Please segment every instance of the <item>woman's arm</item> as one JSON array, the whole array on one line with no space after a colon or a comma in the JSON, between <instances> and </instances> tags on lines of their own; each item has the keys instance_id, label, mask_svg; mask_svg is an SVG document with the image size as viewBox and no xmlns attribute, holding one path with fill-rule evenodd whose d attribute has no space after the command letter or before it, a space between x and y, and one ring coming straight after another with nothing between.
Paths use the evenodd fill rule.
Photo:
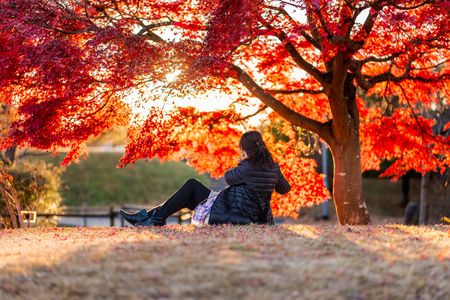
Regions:
<instances>
[{"instance_id":1,"label":"woman's arm","mask_svg":"<svg viewBox=\"0 0 450 300\"><path fill-rule=\"evenodd\" d=\"M241 160L238 164L238 166L234 168L232 168L225 172L225 173L224 177L227 184L231 186L239 184L245 182L246 176L247 167L247 163L245 160Z\"/></svg>"},{"instance_id":2,"label":"woman's arm","mask_svg":"<svg viewBox=\"0 0 450 300\"><path fill-rule=\"evenodd\" d=\"M275 187L275 191L278 193L283 195L289 192L291 188L290 184L289 183L284 176L279 168L278 167L279 179Z\"/></svg>"}]
</instances>

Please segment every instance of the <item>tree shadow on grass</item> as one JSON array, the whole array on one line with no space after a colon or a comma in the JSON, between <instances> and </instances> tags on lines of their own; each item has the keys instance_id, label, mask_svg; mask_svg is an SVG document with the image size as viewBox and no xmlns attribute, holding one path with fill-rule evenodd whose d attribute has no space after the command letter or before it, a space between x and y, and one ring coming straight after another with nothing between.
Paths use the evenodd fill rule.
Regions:
<instances>
[{"instance_id":1,"label":"tree shadow on grass","mask_svg":"<svg viewBox=\"0 0 450 300\"><path fill-rule=\"evenodd\" d=\"M441 282L450 278L444 262L434 259L423 260L417 257L404 257L401 249L393 250L386 244L385 233L374 227L296 226L207 226L199 228L191 226L172 226L164 228L102 229L92 236L93 240L78 236L72 252L50 265L30 263L28 270L22 274L11 272L12 266L5 266L0 277L0 299L214 299L390 299L421 298L450 295ZM399 232L399 240L405 239L403 246L413 250L415 245ZM55 238L54 249L47 250L50 255L66 243ZM384 250L392 252L390 257L385 256ZM437 284L433 285L428 281L434 278ZM71 230L67 230L67 236L71 236Z\"/></svg>"},{"instance_id":2,"label":"tree shadow on grass","mask_svg":"<svg viewBox=\"0 0 450 300\"><path fill-rule=\"evenodd\" d=\"M336 276L334 280L336 289L340 290L339 295L343 295L347 298L366 299L442 299L450 297L450 285L446 284L450 281L450 243L446 228L423 227L417 231L413 229L421 228L401 225L388 225L384 226L374 226L332 227L319 236L322 244L328 249L336 252L334 256L339 256L342 261L334 261L333 256L327 259L328 269L332 271L334 265L344 266L341 276ZM410 234L414 230L417 234Z\"/></svg>"}]
</instances>

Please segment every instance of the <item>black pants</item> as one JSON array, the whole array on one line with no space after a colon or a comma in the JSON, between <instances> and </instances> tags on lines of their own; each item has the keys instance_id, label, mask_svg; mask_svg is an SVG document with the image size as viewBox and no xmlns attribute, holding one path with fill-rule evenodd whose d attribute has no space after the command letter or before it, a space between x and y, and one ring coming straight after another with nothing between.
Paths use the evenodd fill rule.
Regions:
<instances>
[{"instance_id":1,"label":"black pants","mask_svg":"<svg viewBox=\"0 0 450 300\"><path fill-rule=\"evenodd\" d=\"M211 190L195 179L191 178L184 183L178 190L175 194L170 197L169 199L159 206L159 210L163 218L166 218L183 208L188 208L194 210L197 205L208 197L211 191Z\"/></svg>"}]
</instances>

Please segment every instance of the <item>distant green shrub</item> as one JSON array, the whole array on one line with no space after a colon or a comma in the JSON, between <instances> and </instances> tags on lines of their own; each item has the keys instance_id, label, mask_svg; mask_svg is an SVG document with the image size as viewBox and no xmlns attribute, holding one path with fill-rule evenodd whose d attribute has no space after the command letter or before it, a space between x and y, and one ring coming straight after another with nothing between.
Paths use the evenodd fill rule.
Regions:
<instances>
[{"instance_id":1,"label":"distant green shrub","mask_svg":"<svg viewBox=\"0 0 450 300\"><path fill-rule=\"evenodd\" d=\"M62 168L43 161L20 161L10 168L9 172L14 178L13 183L17 193L17 198L19 199L22 210L31 210L31 211L56 213L59 210L62 199L60 193ZM38 220L38 225L54 224L55 220L49 219L47 220ZM0 201L0 211L4 211L5 207L4 203Z\"/></svg>"}]
</instances>

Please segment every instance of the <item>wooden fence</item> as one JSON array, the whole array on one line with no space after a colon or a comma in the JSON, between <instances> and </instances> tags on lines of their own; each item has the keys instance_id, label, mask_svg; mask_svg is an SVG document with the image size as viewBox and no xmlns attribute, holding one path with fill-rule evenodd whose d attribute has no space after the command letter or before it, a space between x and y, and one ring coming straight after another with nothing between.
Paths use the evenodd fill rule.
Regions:
<instances>
[{"instance_id":1,"label":"wooden fence","mask_svg":"<svg viewBox=\"0 0 450 300\"><path fill-rule=\"evenodd\" d=\"M113 206L106 208L78 207L71 207L63 208L60 212L56 213L44 213L36 212L36 218L66 217L83 218L83 226L87 226L87 220L90 218L104 218L109 219L110 226L116 226L116 218L120 217L120 227L125 227L125 220L122 218L120 216L120 208L129 211L142 209L143 208L131 205L125 205L117 209ZM184 209L179 212L169 217L170 218L176 218L178 224L182 224L191 221L191 211L187 209Z\"/></svg>"}]
</instances>

